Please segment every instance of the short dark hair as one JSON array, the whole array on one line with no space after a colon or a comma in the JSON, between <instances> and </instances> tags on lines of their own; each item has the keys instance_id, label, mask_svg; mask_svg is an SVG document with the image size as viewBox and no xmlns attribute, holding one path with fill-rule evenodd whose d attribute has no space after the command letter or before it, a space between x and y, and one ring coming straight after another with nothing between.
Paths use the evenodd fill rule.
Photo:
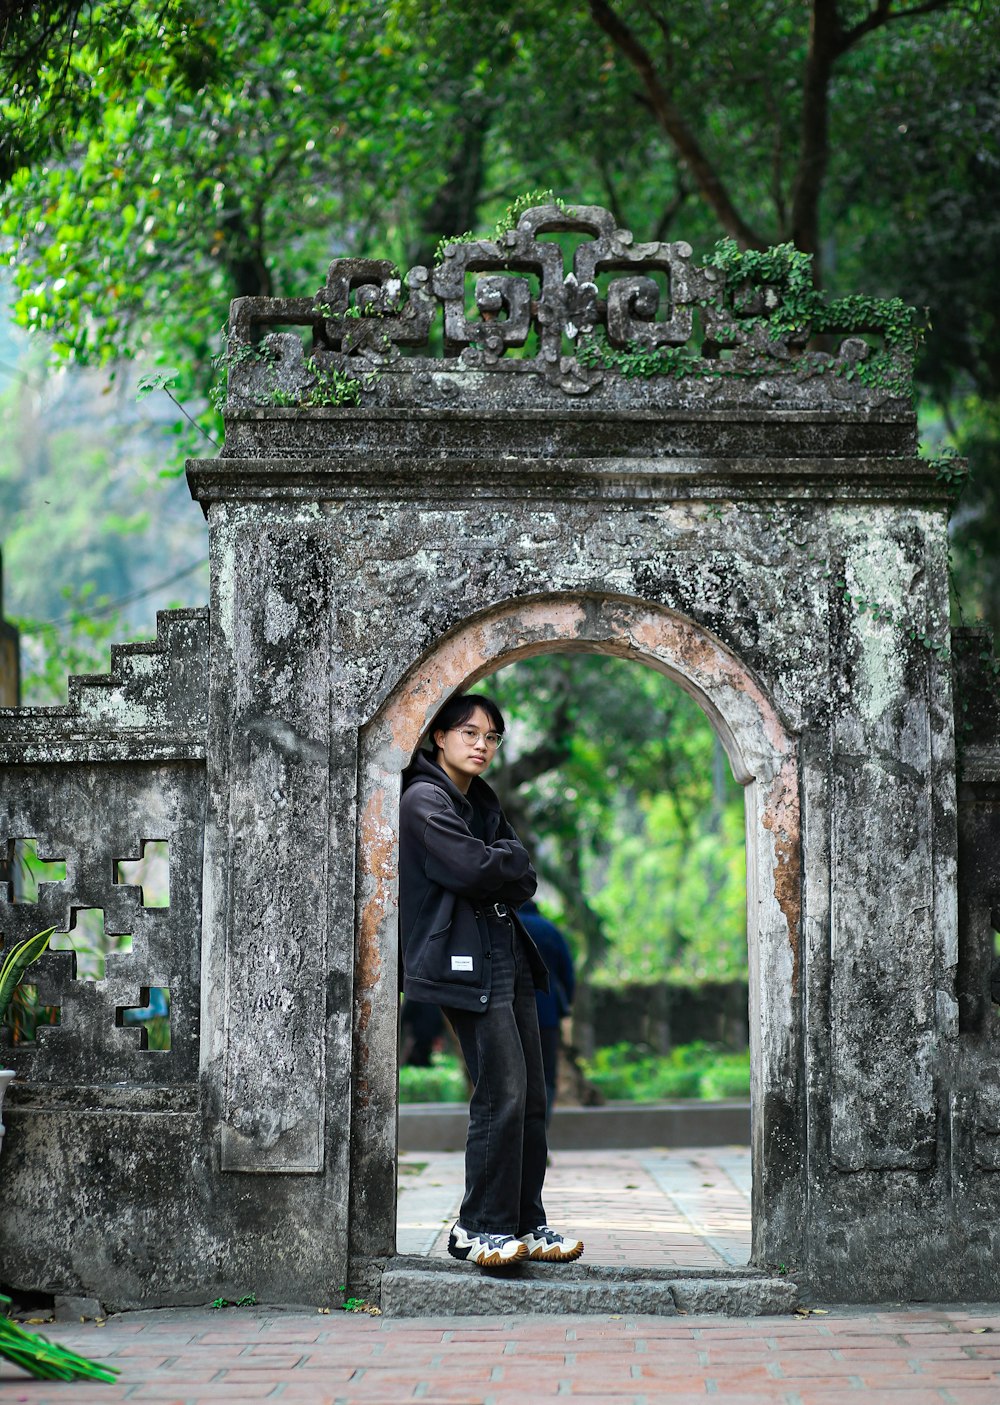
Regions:
<instances>
[{"instance_id":1,"label":"short dark hair","mask_svg":"<svg viewBox=\"0 0 1000 1405\"><path fill-rule=\"evenodd\" d=\"M505 732L505 722L499 706L489 697L479 694L457 694L449 698L438 711L428 728L426 736L428 748L432 754L437 750L433 735L439 730L449 731L462 726L469 720L476 709L481 708L489 716L493 729L502 734Z\"/></svg>"}]
</instances>

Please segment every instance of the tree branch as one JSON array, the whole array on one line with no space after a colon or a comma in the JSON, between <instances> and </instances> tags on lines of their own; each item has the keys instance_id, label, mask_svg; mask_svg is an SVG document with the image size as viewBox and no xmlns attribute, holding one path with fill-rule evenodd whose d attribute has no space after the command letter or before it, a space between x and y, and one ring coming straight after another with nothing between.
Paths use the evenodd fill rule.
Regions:
<instances>
[{"instance_id":1,"label":"tree branch","mask_svg":"<svg viewBox=\"0 0 1000 1405\"><path fill-rule=\"evenodd\" d=\"M605 148L601 145L596 157L597 164L605 189L608 206L620 227L626 227L625 213L618 197L611 168Z\"/></svg>"},{"instance_id":2,"label":"tree branch","mask_svg":"<svg viewBox=\"0 0 1000 1405\"><path fill-rule=\"evenodd\" d=\"M658 243L665 239L671 224L690 195L690 191L681 178L678 178L676 193L665 207L657 223L655 231L655 238Z\"/></svg>"},{"instance_id":3,"label":"tree branch","mask_svg":"<svg viewBox=\"0 0 1000 1405\"><path fill-rule=\"evenodd\" d=\"M829 159L829 90L834 63L841 50L842 34L836 0L813 0L808 47L803 82L802 116L799 158L792 191L791 226L792 241L798 249L813 255L813 272L816 283L820 283L819 204ZM890 0L878 0L878 6L888 4Z\"/></svg>"},{"instance_id":4,"label":"tree branch","mask_svg":"<svg viewBox=\"0 0 1000 1405\"><path fill-rule=\"evenodd\" d=\"M664 59L667 73L673 72L673 36L665 16L658 12L650 2L650 0L643 0L643 8L659 29L664 41Z\"/></svg>"},{"instance_id":5,"label":"tree branch","mask_svg":"<svg viewBox=\"0 0 1000 1405\"><path fill-rule=\"evenodd\" d=\"M655 118L673 144L678 156L692 175L696 188L716 215L725 231L744 247L763 248L766 242L740 217L719 174L657 75L651 57L632 29L616 14L607 0L587 0L591 16L633 66L643 85L646 97Z\"/></svg>"},{"instance_id":6,"label":"tree branch","mask_svg":"<svg viewBox=\"0 0 1000 1405\"><path fill-rule=\"evenodd\" d=\"M809 42L803 82L803 101L799 159L792 192L791 237L797 248L813 255L814 277L818 285L821 278L819 224L819 207L829 159L829 95L834 67L838 58L867 34L895 21L951 7L956 0L930 0L902 11L892 11L893 0L878 0L866 18L846 32L841 23L836 0L812 0Z\"/></svg>"},{"instance_id":7,"label":"tree branch","mask_svg":"<svg viewBox=\"0 0 1000 1405\"><path fill-rule=\"evenodd\" d=\"M521 756L503 771L504 780L509 790L514 790L561 765L567 759L568 745L557 741L542 745L534 750Z\"/></svg>"},{"instance_id":8,"label":"tree branch","mask_svg":"<svg viewBox=\"0 0 1000 1405\"><path fill-rule=\"evenodd\" d=\"M877 0L875 7L867 17L849 30L841 30L839 52L844 53L866 34L894 22L953 7L955 0L925 0L925 3L896 11L892 10L892 0Z\"/></svg>"}]
</instances>

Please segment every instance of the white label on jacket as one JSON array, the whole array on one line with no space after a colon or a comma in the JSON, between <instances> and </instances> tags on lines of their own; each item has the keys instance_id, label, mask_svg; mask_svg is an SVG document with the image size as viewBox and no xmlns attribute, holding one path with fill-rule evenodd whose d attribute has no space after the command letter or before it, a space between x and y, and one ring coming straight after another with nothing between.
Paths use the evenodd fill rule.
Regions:
<instances>
[{"instance_id":1,"label":"white label on jacket","mask_svg":"<svg viewBox=\"0 0 1000 1405\"><path fill-rule=\"evenodd\" d=\"M474 968L472 956L452 956L451 961L451 967L452 971L473 971Z\"/></svg>"}]
</instances>

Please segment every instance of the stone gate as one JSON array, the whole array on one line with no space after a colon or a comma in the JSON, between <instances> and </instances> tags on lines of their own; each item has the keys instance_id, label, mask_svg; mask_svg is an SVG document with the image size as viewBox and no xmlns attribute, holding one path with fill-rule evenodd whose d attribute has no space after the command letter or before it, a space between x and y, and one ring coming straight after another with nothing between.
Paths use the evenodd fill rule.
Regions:
<instances>
[{"instance_id":1,"label":"stone gate","mask_svg":"<svg viewBox=\"0 0 1000 1405\"><path fill-rule=\"evenodd\" d=\"M947 564L948 486L916 452L907 338L877 307L850 299L803 314L787 280L694 261L686 244L638 243L599 207L533 207L495 241L455 242L432 271L337 259L316 298L238 300L230 324L225 449L187 468L210 525L211 608L161 614L155 644L116 647L110 677L73 680L68 707L0 711L3 842L34 838L40 858L65 864L31 904L0 900L4 942L99 908L107 931L133 936L100 982L76 980L73 955L54 952L37 967L41 996L61 1021L4 1054L18 1070L1 1167L0 1276L21 1288L91 1295L118 1306L197 1302L254 1290L262 1301L326 1302L348 1280L372 1291L394 1252L397 1003L396 864L399 774L443 699L518 656L568 650L611 653L674 678L705 710L746 793L755 1266L789 1265L817 1292L840 1299L993 1297L1000 1202L998 1044L990 994L998 771L990 699L965 713L962 924L958 900L959 822ZM121 868L154 839L169 844L170 906L152 909ZM171 1049L152 1051L124 1017L158 988L170 989ZM976 692L976 647L968 647L968 696Z\"/></svg>"}]
</instances>

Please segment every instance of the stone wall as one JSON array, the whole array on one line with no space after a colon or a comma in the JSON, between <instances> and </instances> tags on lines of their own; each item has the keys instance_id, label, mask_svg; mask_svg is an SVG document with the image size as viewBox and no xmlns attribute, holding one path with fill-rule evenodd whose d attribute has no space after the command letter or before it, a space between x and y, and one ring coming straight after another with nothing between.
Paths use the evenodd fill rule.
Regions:
<instances>
[{"instance_id":1,"label":"stone wall","mask_svg":"<svg viewBox=\"0 0 1000 1405\"><path fill-rule=\"evenodd\" d=\"M697 987L684 987L665 982L614 987L590 986L573 1008L573 1040L580 1053L589 1056L595 1049L625 1042L645 1045L655 1052L666 1054L675 1046L700 1041L719 1044L733 1050L746 1049L749 1040L748 1017L748 986L741 981L707 983Z\"/></svg>"},{"instance_id":2,"label":"stone wall","mask_svg":"<svg viewBox=\"0 0 1000 1405\"><path fill-rule=\"evenodd\" d=\"M982 1000L984 957L974 969L958 945L956 779L948 620L947 491L916 451L904 353L870 347L860 326L824 355L808 350L808 328L768 319L784 290L739 299L683 245L639 245L602 210L529 210L503 244L454 245L438 270L412 270L406 288L389 264L340 259L316 299L244 300L233 307L226 445L217 459L192 462L188 478L210 521L211 613L167 623L159 648L123 656L108 686L82 688L64 713L0 714L0 760L15 771L6 831L32 829L79 858L58 911L103 902L141 947L96 994L75 991L63 957L46 958L42 978L70 1013L20 1064L27 1080L11 1115L0 1251L38 1286L87 1293L121 1304L196 1300L254 1290L262 1299L323 1302L346 1280L370 1285L394 1248L397 982L396 859L399 774L440 702L513 658L565 649L612 653L673 677L706 711L746 792L755 1263L792 1265L827 1297L989 1297L999 1203L984 1151L1000 1123L976 1089L993 1056L962 1032L956 973L966 960L966 1006ZM154 832L175 842L177 910L160 923L128 894L107 892L108 865ZM110 1018L148 982L187 992L172 1074ZM699 322L704 335L685 361L665 359L651 379L579 342L598 328L625 357L684 349ZM568 271L551 231L581 234ZM444 356L425 346L436 316L443 320ZM13 906L3 936L32 922ZM82 1202L87 1237L72 1232Z\"/></svg>"}]
</instances>

